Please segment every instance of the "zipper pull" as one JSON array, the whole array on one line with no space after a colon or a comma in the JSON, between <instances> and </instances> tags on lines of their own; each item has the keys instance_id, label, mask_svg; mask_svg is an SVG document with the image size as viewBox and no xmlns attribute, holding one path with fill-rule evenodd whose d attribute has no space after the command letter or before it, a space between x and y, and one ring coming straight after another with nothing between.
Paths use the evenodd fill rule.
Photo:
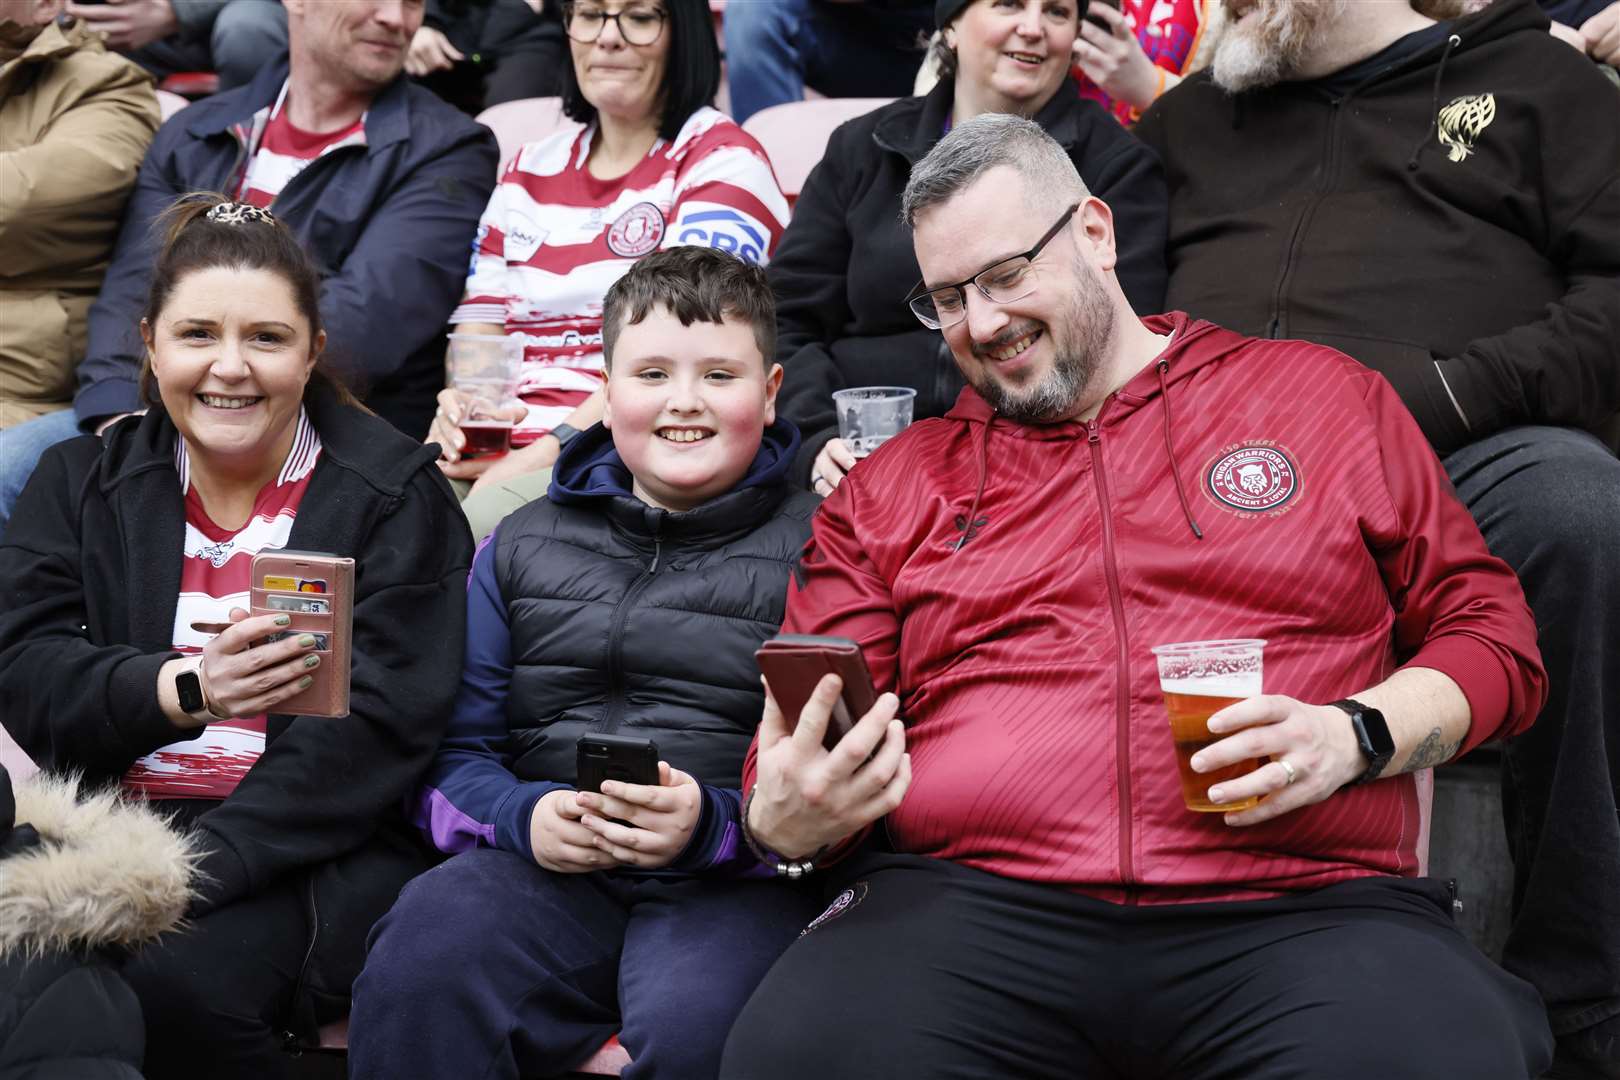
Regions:
<instances>
[{"instance_id":1,"label":"zipper pull","mask_svg":"<svg viewBox=\"0 0 1620 1080\"><path fill-rule=\"evenodd\" d=\"M1100 423L1095 419L1086 422L1086 426L1088 433L1088 442L1094 445L1100 443Z\"/></svg>"},{"instance_id":2,"label":"zipper pull","mask_svg":"<svg viewBox=\"0 0 1620 1080\"><path fill-rule=\"evenodd\" d=\"M659 528L655 527L654 539L655 541L655 548L654 557L648 572L650 574L656 574L660 563L661 555L661 538Z\"/></svg>"}]
</instances>

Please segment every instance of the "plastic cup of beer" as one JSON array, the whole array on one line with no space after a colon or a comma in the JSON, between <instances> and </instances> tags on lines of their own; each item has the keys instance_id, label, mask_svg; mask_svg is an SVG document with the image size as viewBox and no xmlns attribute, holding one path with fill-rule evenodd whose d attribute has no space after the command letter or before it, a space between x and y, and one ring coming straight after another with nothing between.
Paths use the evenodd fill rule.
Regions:
<instances>
[{"instance_id":1,"label":"plastic cup of beer","mask_svg":"<svg viewBox=\"0 0 1620 1080\"><path fill-rule=\"evenodd\" d=\"M447 361L448 385L465 395L468 401L459 425L467 441L460 452L463 459L489 459L503 456L509 452L517 402L516 395L522 356L522 339L506 335L450 334Z\"/></svg>"},{"instance_id":2,"label":"plastic cup of beer","mask_svg":"<svg viewBox=\"0 0 1620 1080\"><path fill-rule=\"evenodd\" d=\"M1244 760L1225 768L1205 773L1194 772L1190 762L1195 753L1224 737L1211 733L1206 725L1210 715L1236 702L1262 693L1262 656L1264 639L1236 639L1165 644L1153 648L1169 719L1184 802L1190 811L1210 813L1244 810L1259 804L1259 796L1229 803L1212 803L1207 792L1214 785L1248 774L1263 764L1258 758Z\"/></svg>"},{"instance_id":3,"label":"plastic cup of beer","mask_svg":"<svg viewBox=\"0 0 1620 1080\"><path fill-rule=\"evenodd\" d=\"M903 431L912 421L916 391L912 388L892 386L874 386L840 390L833 393L840 437L857 459L866 457L884 442Z\"/></svg>"}]
</instances>

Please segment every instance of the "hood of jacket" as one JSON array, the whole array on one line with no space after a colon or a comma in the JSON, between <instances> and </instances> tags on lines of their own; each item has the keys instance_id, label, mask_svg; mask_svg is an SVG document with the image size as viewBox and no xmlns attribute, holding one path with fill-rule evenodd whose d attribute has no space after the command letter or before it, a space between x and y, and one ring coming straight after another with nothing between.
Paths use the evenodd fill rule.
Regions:
<instances>
[{"instance_id":1,"label":"hood of jacket","mask_svg":"<svg viewBox=\"0 0 1620 1080\"><path fill-rule=\"evenodd\" d=\"M78 777L54 777L41 772L15 784L17 826L31 825L41 841L0 860L0 958L35 957L51 952L109 947L128 948L153 939L178 925L190 901L197 853L192 837L177 830L144 803L123 799L112 789L81 795Z\"/></svg>"},{"instance_id":2,"label":"hood of jacket","mask_svg":"<svg viewBox=\"0 0 1620 1080\"><path fill-rule=\"evenodd\" d=\"M788 476L801 440L796 426L780 418L764 430L760 446L744 478L729 491L689 511L675 512L649 506L633 495L633 478L614 447L610 431L598 423L580 434L559 455L548 492L549 501L561 505L596 505L619 527L639 536L660 536L703 543L735 532L741 522L749 528L771 512L786 494Z\"/></svg>"},{"instance_id":3,"label":"hood of jacket","mask_svg":"<svg viewBox=\"0 0 1620 1080\"><path fill-rule=\"evenodd\" d=\"M106 52L105 46L100 37L81 22L54 22L41 27L26 26L11 20L0 20L0 65L9 64L15 60L20 62L19 66L46 62L85 49L97 52Z\"/></svg>"},{"instance_id":4,"label":"hood of jacket","mask_svg":"<svg viewBox=\"0 0 1620 1080\"><path fill-rule=\"evenodd\" d=\"M882 148L902 155L913 165L927 154L943 135L954 103L954 79L941 79L926 96L902 99L883 114L873 130L874 141ZM1062 85L1032 118L1066 150L1070 150L1081 141L1083 123L1089 110L1092 120L1100 119L1115 123L1108 114L1073 94L1064 92Z\"/></svg>"},{"instance_id":5,"label":"hood of jacket","mask_svg":"<svg viewBox=\"0 0 1620 1080\"><path fill-rule=\"evenodd\" d=\"M971 386L965 387L944 419L967 425L977 436L977 482L966 520L974 520L992 469L991 430L1009 437L1037 441L1089 439L1094 426L1105 428L1117 425L1144 407L1156 402L1162 412L1165 449L1186 523L1195 540L1204 537L1188 498L1182 468L1175 451L1170 387L1188 378L1204 366L1221 359L1242 344L1242 339L1230 334L1211 343L1203 340L1220 331L1213 323L1191 319L1182 311L1144 318L1141 322L1156 334L1170 335L1171 340L1157 358L1133 375L1125 384L1108 396L1095 421L1065 420L1047 424L995 423L998 414ZM956 550L966 545L973 537L973 531L965 528Z\"/></svg>"}]
</instances>

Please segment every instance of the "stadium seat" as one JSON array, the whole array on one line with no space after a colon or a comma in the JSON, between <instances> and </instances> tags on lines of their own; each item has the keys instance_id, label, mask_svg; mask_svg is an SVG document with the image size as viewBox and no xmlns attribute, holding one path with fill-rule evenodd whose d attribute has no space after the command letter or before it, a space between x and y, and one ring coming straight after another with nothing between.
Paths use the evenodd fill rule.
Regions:
<instances>
[{"instance_id":1,"label":"stadium seat","mask_svg":"<svg viewBox=\"0 0 1620 1080\"><path fill-rule=\"evenodd\" d=\"M810 172L822 157L828 139L835 128L846 121L874 110L894 100L889 98L819 98L770 107L752 115L742 126L762 144L775 171L777 179L790 204L795 202Z\"/></svg>"},{"instance_id":2,"label":"stadium seat","mask_svg":"<svg viewBox=\"0 0 1620 1080\"><path fill-rule=\"evenodd\" d=\"M523 144L542 138L569 122L563 114L560 97L535 97L506 102L486 108L476 119L489 128L498 139L502 169Z\"/></svg>"},{"instance_id":3,"label":"stadium seat","mask_svg":"<svg viewBox=\"0 0 1620 1080\"><path fill-rule=\"evenodd\" d=\"M219 90L219 76L212 72L178 72L161 79L160 90L171 92L188 99L193 100L213 94Z\"/></svg>"},{"instance_id":4,"label":"stadium seat","mask_svg":"<svg viewBox=\"0 0 1620 1080\"><path fill-rule=\"evenodd\" d=\"M188 99L178 94L158 88L156 94L160 110L161 119L166 121L177 112L191 103Z\"/></svg>"}]
</instances>

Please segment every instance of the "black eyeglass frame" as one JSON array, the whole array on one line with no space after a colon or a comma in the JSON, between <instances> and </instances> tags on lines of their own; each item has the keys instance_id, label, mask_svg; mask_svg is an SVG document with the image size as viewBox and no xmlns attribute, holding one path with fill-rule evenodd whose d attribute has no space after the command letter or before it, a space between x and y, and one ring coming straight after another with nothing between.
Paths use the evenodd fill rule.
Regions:
<instances>
[{"instance_id":1,"label":"black eyeglass frame","mask_svg":"<svg viewBox=\"0 0 1620 1080\"><path fill-rule=\"evenodd\" d=\"M968 279L957 283L930 288L921 280L906 297L907 306L926 328L938 330L943 329L946 324L919 310L916 303L936 293L954 289L962 296L962 317L966 318L966 289L970 284L990 303L1009 303L1029 295L1033 290L1005 300L996 300L978 279L1009 262L1022 258L1032 264L1042 251L1070 221L1082 204L1077 203L1070 206L1051 228L1027 252L1010 255L997 260ZM947 325L954 325L962 319L958 318Z\"/></svg>"},{"instance_id":2,"label":"black eyeglass frame","mask_svg":"<svg viewBox=\"0 0 1620 1080\"><path fill-rule=\"evenodd\" d=\"M614 22L621 39L628 45L643 47L656 43L662 35L669 19L669 13L662 8L653 8L650 12L657 15L659 24L657 33L646 42L632 41L620 19L629 12L628 6L610 14L603 9L602 19L595 36L588 39L576 37L570 31L571 24L577 5L570 1L563 6L562 12L565 35L571 40L584 44L593 44L598 41L608 21Z\"/></svg>"}]
</instances>

